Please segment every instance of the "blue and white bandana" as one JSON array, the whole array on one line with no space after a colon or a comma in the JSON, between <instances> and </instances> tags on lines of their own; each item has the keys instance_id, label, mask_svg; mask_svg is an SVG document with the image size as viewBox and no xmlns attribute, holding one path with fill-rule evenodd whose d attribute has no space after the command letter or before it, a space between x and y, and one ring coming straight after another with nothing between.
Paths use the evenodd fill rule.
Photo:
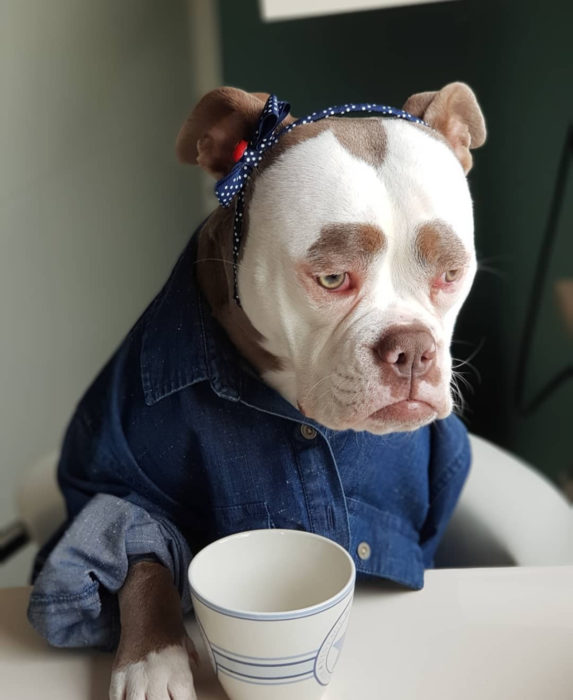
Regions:
<instances>
[{"instance_id":1,"label":"blue and white bandana","mask_svg":"<svg viewBox=\"0 0 573 700\"><path fill-rule=\"evenodd\" d=\"M238 260L242 236L242 223L245 200L244 191L253 171L260 163L264 153L278 142L281 136L300 126L334 116L342 116L352 113L374 113L382 116L400 119L428 126L423 120L403 110L384 105L369 103L350 103L339 106L332 106L304 117L279 130L278 128L290 111L290 104L280 100L271 93L264 107L255 134L229 173L218 181L215 186L215 193L221 205L227 208L237 196L233 230L233 253L234 299L240 307L238 291Z\"/></svg>"}]
</instances>

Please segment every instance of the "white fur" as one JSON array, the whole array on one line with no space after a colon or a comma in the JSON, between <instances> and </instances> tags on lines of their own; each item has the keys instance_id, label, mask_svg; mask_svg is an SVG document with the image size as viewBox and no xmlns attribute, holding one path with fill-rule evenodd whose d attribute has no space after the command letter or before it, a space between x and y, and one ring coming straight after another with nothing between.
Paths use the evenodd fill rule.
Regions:
<instances>
[{"instance_id":1,"label":"white fur","mask_svg":"<svg viewBox=\"0 0 573 700\"><path fill-rule=\"evenodd\" d=\"M141 661L130 664L112 673L109 696L111 700L197 700L187 651L181 646L175 645L164 648L157 652L151 652Z\"/></svg>"},{"instance_id":2,"label":"white fur","mask_svg":"<svg viewBox=\"0 0 573 700\"><path fill-rule=\"evenodd\" d=\"M290 148L257 178L249 212L249 229L239 274L239 287L242 304L253 325L266 338L265 348L283 360L283 370L266 373L264 379L295 405L302 404L309 416L331 428L367 429L382 433L401 428L393 424L372 426L368 415L393 401L380 379L371 346L387 327L415 322L424 324L435 338L442 378L439 388L420 384L420 398L435 407L435 417L445 417L452 409L450 394L451 363L449 351L455 319L471 285L475 272L472 205L463 169L451 150L442 142L410 124L394 120L382 120L387 133L387 153L379 169L346 151L330 130ZM387 237L387 249L370 265L360 301L350 312L339 313L336 301L323 308L315 308L293 270L317 239L324 224L365 222L379 226ZM448 297L446 304L433 305L412 256L414 235L418 226L438 218L454 230L472 257L459 292Z\"/></svg>"}]
</instances>

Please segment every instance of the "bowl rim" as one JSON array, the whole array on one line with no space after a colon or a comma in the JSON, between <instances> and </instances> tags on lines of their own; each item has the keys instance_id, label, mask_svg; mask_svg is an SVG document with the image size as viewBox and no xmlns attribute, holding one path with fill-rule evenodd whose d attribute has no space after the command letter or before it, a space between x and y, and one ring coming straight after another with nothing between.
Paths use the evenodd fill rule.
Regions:
<instances>
[{"instance_id":1,"label":"bowl rim","mask_svg":"<svg viewBox=\"0 0 573 700\"><path fill-rule=\"evenodd\" d=\"M354 562L347 550L333 540L318 534L300 530L265 528L235 533L216 540L205 547L193 558L188 568L188 578L192 599L196 600L206 607L225 616L248 620L265 621L290 620L312 616L334 607L353 593L356 576L356 570ZM197 589L193 582L193 569L197 567L197 560L201 559L204 552L210 548L232 539L242 539L264 533L274 536L281 534L289 536L302 536L323 541L341 553L350 565L350 573L346 581L339 591L329 598L313 605L286 611L259 611L253 610L231 609L214 602L209 596Z\"/></svg>"}]
</instances>

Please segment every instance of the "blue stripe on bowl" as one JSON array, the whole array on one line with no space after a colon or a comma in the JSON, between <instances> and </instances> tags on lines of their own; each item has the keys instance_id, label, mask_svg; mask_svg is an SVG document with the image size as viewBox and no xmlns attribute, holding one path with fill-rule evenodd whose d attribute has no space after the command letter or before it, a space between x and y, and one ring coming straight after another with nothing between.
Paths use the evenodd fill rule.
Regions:
<instances>
[{"instance_id":1,"label":"blue stripe on bowl","mask_svg":"<svg viewBox=\"0 0 573 700\"><path fill-rule=\"evenodd\" d=\"M317 649L296 655L277 657L264 657L264 658L245 655L232 651L227 650L215 644L210 643L213 653L218 652L222 655L226 655L236 659L250 661L256 663L261 662L266 662L278 664L287 663L293 660L297 660L305 658L315 657L319 650Z\"/></svg>"},{"instance_id":2,"label":"blue stripe on bowl","mask_svg":"<svg viewBox=\"0 0 573 700\"><path fill-rule=\"evenodd\" d=\"M222 673L236 679L250 684L279 685L300 682L314 677L314 672L318 650L313 650L296 656L268 658L256 657L248 657L214 646L211 647L214 657L217 673Z\"/></svg>"},{"instance_id":3,"label":"blue stripe on bowl","mask_svg":"<svg viewBox=\"0 0 573 700\"><path fill-rule=\"evenodd\" d=\"M318 605L291 611L279 612L264 612L260 613L243 611L234 611L218 605L209 601L202 596L191 586L191 592L193 596L208 608L225 616L243 619L259 621L266 621L289 620L313 616L333 607L352 594L354 587L354 576L341 592L324 603Z\"/></svg>"},{"instance_id":4,"label":"blue stripe on bowl","mask_svg":"<svg viewBox=\"0 0 573 700\"><path fill-rule=\"evenodd\" d=\"M290 669L298 669L302 666L309 663L314 663L316 656L316 652L310 655L304 655L304 657L296 661L280 661L278 662L267 659L261 659L246 661L237 658L230 654L225 654L214 650L214 655L217 662L227 666L235 666L238 668L253 668L255 671L260 668L261 670L272 669L277 669L284 668L286 673Z\"/></svg>"},{"instance_id":5,"label":"blue stripe on bowl","mask_svg":"<svg viewBox=\"0 0 573 700\"><path fill-rule=\"evenodd\" d=\"M218 667L218 672L240 681L255 685L283 685L296 683L315 678L313 671L299 676L294 676L283 678L267 679L255 677L249 677L244 675L238 674L223 667Z\"/></svg>"}]
</instances>

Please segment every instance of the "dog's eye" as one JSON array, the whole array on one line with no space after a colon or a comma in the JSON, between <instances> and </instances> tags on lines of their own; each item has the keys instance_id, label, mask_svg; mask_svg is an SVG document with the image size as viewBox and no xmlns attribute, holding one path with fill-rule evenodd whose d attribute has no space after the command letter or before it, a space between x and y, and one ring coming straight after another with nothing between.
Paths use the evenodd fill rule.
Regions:
<instances>
[{"instance_id":1,"label":"dog's eye","mask_svg":"<svg viewBox=\"0 0 573 700\"><path fill-rule=\"evenodd\" d=\"M449 270L444 273L444 280L448 283L450 283L455 281L460 278L461 270L459 269L452 269L454 270Z\"/></svg>"},{"instance_id":2,"label":"dog's eye","mask_svg":"<svg viewBox=\"0 0 573 700\"><path fill-rule=\"evenodd\" d=\"M343 286L347 279L347 273L335 273L337 274L322 275L317 278L318 283L324 288L331 291L339 289Z\"/></svg>"}]
</instances>

